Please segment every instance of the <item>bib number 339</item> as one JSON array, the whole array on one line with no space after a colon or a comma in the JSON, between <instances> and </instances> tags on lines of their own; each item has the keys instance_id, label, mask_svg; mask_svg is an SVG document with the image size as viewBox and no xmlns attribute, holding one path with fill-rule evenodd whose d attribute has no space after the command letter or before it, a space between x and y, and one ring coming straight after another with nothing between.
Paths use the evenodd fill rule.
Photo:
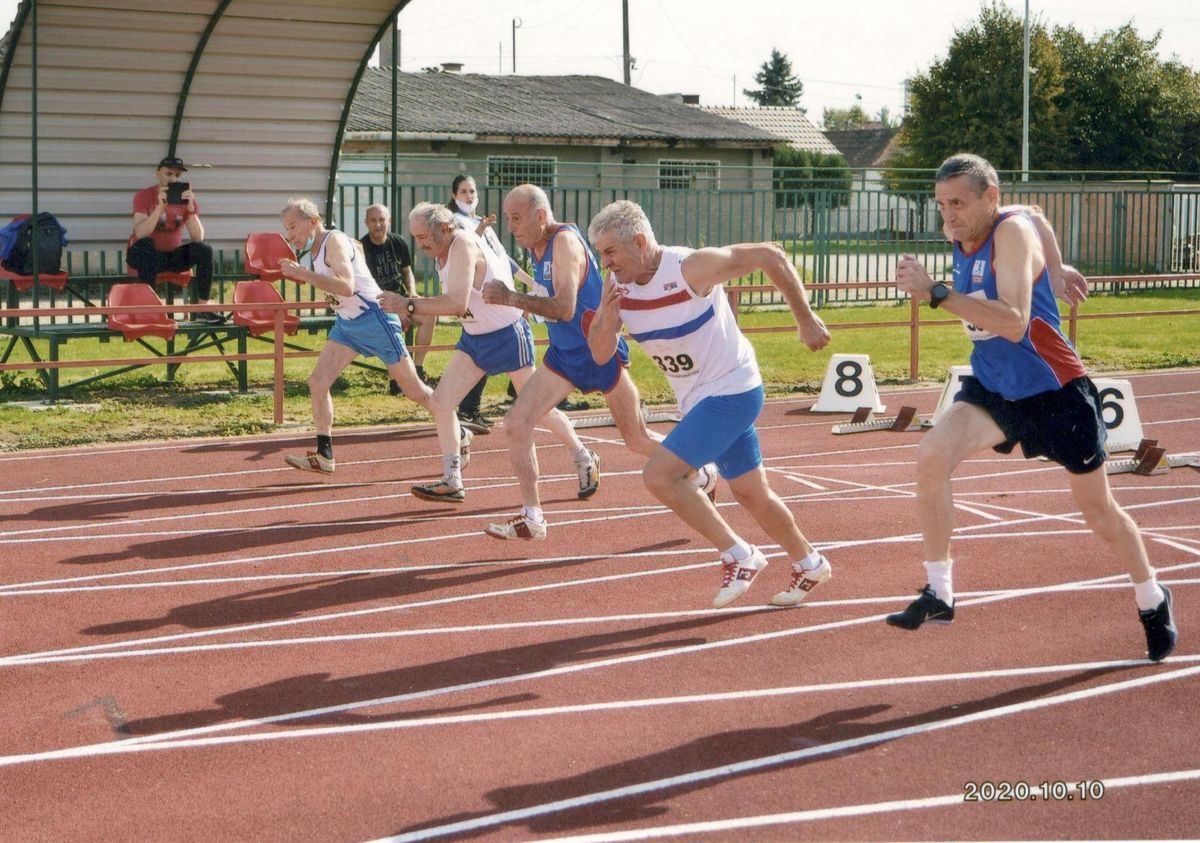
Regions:
<instances>
[{"instance_id":1,"label":"bib number 339","mask_svg":"<svg viewBox=\"0 0 1200 843\"><path fill-rule=\"evenodd\" d=\"M654 355L652 359L664 373L671 375L689 372L694 369L695 365L691 357L686 354L681 354L677 355Z\"/></svg>"}]
</instances>

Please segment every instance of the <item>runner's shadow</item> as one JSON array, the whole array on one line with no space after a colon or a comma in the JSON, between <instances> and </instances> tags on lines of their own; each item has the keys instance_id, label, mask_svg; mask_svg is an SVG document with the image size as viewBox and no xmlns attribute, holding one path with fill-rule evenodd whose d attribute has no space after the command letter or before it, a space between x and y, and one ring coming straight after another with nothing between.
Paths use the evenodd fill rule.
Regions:
<instances>
[{"instance_id":1,"label":"runner's shadow","mask_svg":"<svg viewBox=\"0 0 1200 843\"><path fill-rule=\"evenodd\" d=\"M263 440L236 440L198 444L180 449L180 453L203 455L242 454L247 461L254 462L272 460L283 466L282 456L287 452L311 449L313 441L312 437L303 437L298 442L279 439ZM389 431L385 429L360 434L347 431L339 435L338 442L349 448L356 448L361 445L370 447L385 446L399 442L410 442L436 438L436 432L431 424L427 427L407 428Z\"/></svg>"},{"instance_id":2,"label":"runner's shadow","mask_svg":"<svg viewBox=\"0 0 1200 843\"><path fill-rule=\"evenodd\" d=\"M609 557L602 553L533 565L402 571L382 574L354 574L285 584L171 608L163 617L126 620L94 626L81 630L86 635L122 635L173 626L200 629L275 621L301 617L310 612L320 612L372 602L416 597L425 593L468 588L525 574L534 567L540 571L561 571ZM664 549L680 542L680 539L627 551L633 553ZM492 563L498 560L494 556L474 561L478 564ZM409 558L399 557L396 564L412 564Z\"/></svg>"},{"instance_id":3,"label":"runner's shadow","mask_svg":"<svg viewBox=\"0 0 1200 843\"><path fill-rule=\"evenodd\" d=\"M705 643L708 639L696 633L716 625L734 623L748 614L721 614L491 650L374 673L335 678L330 673L312 673L291 677L216 697L215 707L132 721L126 725L131 735L149 735L231 721L252 720L405 695L415 695L491 682L616 656ZM428 707L415 711L396 712L394 706L403 705L405 699L386 704L387 711L371 714L371 707L286 720L286 725L341 725L385 723L438 715L471 708ZM503 698L472 707L494 706L537 698L533 693ZM396 654L400 659L418 657L429 649L396 645Z\"/></svg>"},{"instance_id":4,"label":"runner's shadow","mask_svg":"<svg viewBox=\"0 0 1200 843\"><path fill-rule=\"evenodd\" d=\"M891 709L890 705L880 704L823 712L810 719L780 727L767 727L718 732L662 751L630 759L565 778L499 788L486 793L495 810L446 816L401 829L397 834L485 818L498 813L523 810L551 803L678 777L694 777L691 782L611 800L602 800L570 812L565 809L514 822L486 824L474 832L456 830L455 839L495 832L498 828L523 826L528 833L562 833L600 825L633 822L661 816L671 809L670 801L681 794L702 790L728 781L737 775L746 776L762 771L773 771L828 759L831 753L795 758L787 755L806 749L830 745L1040 699L1068 689L1134 667L1128 666L1086 671L976 699L959 701L923 712L882 720L871 719ZM750 772L693 779L701 771L780 756L779 760ZM834 756L851 755L878 747L881 742L868 742L836 750Z\"/></svg>"}]
</instances>

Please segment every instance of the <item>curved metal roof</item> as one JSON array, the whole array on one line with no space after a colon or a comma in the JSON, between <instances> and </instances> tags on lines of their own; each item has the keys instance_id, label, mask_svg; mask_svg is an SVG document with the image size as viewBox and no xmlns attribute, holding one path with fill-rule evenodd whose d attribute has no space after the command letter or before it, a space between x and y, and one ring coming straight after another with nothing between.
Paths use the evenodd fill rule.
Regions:
<instances>
[{"instance_id":1,"label":"curved metal roof","mask_svg":"<svg viewBox=\"0 0 1200 843\"><path fill-rule=\"evenodd\" d=\"M128 235L132 193L150 184L159 159L175 154L188 163L210 241L217 247L239 245L247 232L275 226L278 211L289 195L307 195L331 208L333 180L351 101L380 36L409 0L356 0L353 4L316 0L201 0L168 6L159 0L37 0L36 140L39 208L56 214L69 230L73 248L110 248L123 245ZM0 219L31 209L33 177L33 0L22 0L0 63Z\"/></svg>"}]
</instances>

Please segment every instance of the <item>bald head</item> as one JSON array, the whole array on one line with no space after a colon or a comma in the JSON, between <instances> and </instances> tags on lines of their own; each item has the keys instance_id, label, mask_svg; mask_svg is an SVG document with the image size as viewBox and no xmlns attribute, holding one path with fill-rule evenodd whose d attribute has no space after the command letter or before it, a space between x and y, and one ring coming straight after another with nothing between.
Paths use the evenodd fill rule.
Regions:
<instances>
[{"instance_id":1,"label":"bald head","mask_svg":"<svg viewBox=\"0 0 1200 843\"><path fill-rule=\"evenodd\" d=\"M556 224L548 197L544 190L534 184L522 184L512 189L506 196L503 203L503 209L507 228L519 245L526 249L533 249L543 241L549 228Z\"/></svg>"}]
</instances>

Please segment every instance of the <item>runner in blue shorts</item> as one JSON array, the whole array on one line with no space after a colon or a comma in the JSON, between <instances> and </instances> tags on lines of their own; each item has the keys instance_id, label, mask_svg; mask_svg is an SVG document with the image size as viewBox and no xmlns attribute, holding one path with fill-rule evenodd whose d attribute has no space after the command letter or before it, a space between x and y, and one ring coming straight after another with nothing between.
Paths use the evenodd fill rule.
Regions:
<instances>
[{"instance_id":1,"label":"runner in blue shorts","mask_svg":"<svg viewBox=\"0 0 1200 843\"><path fill-rule=\"evenodd\" d=\"M547 195L538 187L528 184L515 187L504 199L503 208L510 234L531 256L535 275L529 296L495 283L484 286L484 301L521 308L546 319L549 344L541 365L508 413L505 426L522 495L523 511L505 522L489 524L485 532L496 539L543 538L547 530L538 490L538 466L533 442L534 422L568 396L573 389L602 393L626 446L647 457L654 453L663 436L648 430L642 416L638 391L627 371L629 350L621 339L612 357L599 365L593 360L586 339L587 325L599 304L602 284L598 266L577 226L555 221ZM577 464L581 487L593 493L600 483L600 456L591 451L589 462ZM693 471L691 480L709 494L715 494L715 471Z\"/></svg>"},{"instance_id":2,"label":"runner in blue shorts","mask_svg":"<svg viewBox=\"0 0 1200 843\"><path fill-rule=\"evenodd\" d=\"M508 374L520 394L535 372L533 337L520 309L485 302L480 291L490 282L511 290L513 282L509 261L488 247L477 233L458 226L450 209L440 204L420 203L408 215L415 245L436 263L442 288L440 295L416 298L388 292L379 297L381 306L405 319L434 315L457 316L463 325L461 336L430 400L439 417L438 435L444 463L441 480L412 487L413 496L429 501L459 503L466 499L462 475L471 439L470 432L461 427L456 410L465 395L486 375ZM581 443L568 418L552 406L542 418L571 454L576 465L590 463L590 451ZM581 486L580 497L593 492Z\"/></svg>"},{"instance_id":3,"label":"runner in blue shorts","mask_svg":"<svg viewBox=\"0 0 1200 843\"><path fill-rule=\"evenodd\" d=\"M291 467L329 475L335 471L332 438L333 405L330 390L337 376L358 356L374 356L381 360L406 397L428 410L437 422L439 415L431 401L432 391L420 379L405 347L400 319L381 310L377 300L382 291L371 274L359 244L344 233L326 229L314 201L304 198L292 198L280 216L289 242L299 251L308 251L312 268L305 268L293 260L281 261L280 266L285 278L310 285L322 291L336 315L335 323L308 379L316 434L316 448L304 455L286 455L285 460Z\"/></svg>"},{"instance_id":4,"label":"runner in blue shorts","mask_svg":"<svg viewBox=\"0 0 1200 843\"><path fill-rule=\"evenodd\" d=\"M771 598L773 605L797 606L816 586L831 579L831 565L802 534L792 514L767 483L754 424L763 406L762 379L752 346L739 329L721 284L761 270L783 295L797 321L800 340L811 350L823 349L830 337L821 319L812 312L796 270L779 247L769 242L699 250L659 246L644 211L634 202L618 201L603 208L589 226L589 235L609 275L587 340L595 361L609 360L617 350L623 326L661 368L677 397L684 418L651 456L642 474L648 489L721 552L722 583L712 604L720 609L742 595L767 563L765 554L737 535L713 505L690 481L689 472L711 460L717 464L737 501L792 560L789 586Z\"/></svg>"}]
</instances>

